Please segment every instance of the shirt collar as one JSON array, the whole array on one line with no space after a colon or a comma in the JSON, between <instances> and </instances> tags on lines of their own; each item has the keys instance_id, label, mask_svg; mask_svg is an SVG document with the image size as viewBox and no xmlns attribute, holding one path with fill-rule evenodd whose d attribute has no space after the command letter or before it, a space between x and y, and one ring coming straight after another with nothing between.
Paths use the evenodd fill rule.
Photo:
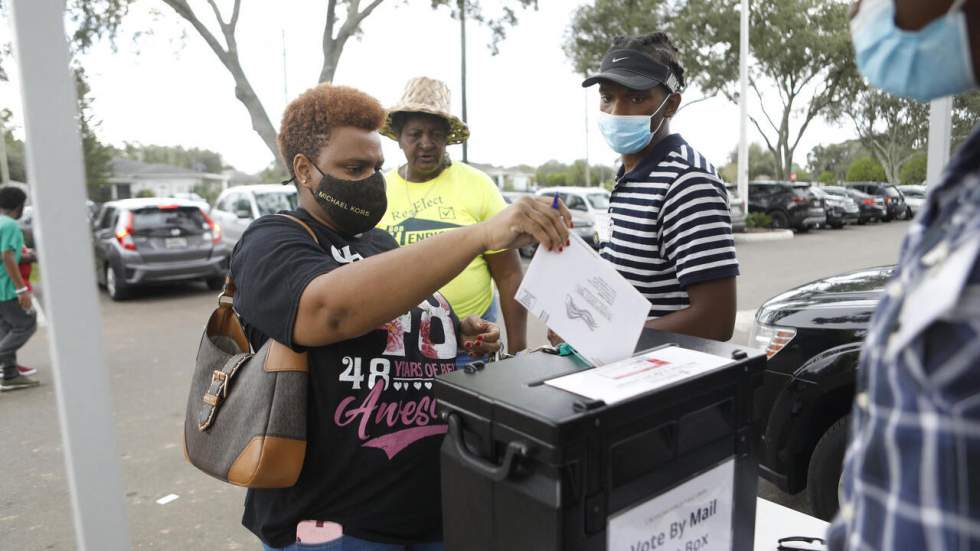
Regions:
<instances>
[{"instance_id":1,"label":"shirt collar","mask_svg":"<svg viewBox=\"0 0 980 551\"><path fill-rule=\"evenodd\" d=\"M624 174L625 170L625 166L621 164L617 173L617 183L624 181L643 181L647 179L650 173L654 171L659 164L664 161L669 153L679 148L687 143L680 134L675 133L668 136L663 139L658 143L654 147L629 173Z\"/></svg>"}]
</instances>

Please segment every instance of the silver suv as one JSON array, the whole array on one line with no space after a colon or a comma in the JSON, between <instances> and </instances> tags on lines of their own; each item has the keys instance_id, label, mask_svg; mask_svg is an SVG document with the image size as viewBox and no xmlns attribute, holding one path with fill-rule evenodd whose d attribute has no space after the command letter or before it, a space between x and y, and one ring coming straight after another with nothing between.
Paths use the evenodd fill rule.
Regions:
<instances>
[{"instance_id":1,"label":"silver suv","mask_svg":"<svg viewBox=\"0 0 980 551\"><path fill-rule=\"evenodd\" d=\"M284 210L295 210L299 202L295 185L267 184L233 186L222 192L209 215L222 227L224 243L232 249L248 226L257 218Z\"/></svg>"}]
</instances>

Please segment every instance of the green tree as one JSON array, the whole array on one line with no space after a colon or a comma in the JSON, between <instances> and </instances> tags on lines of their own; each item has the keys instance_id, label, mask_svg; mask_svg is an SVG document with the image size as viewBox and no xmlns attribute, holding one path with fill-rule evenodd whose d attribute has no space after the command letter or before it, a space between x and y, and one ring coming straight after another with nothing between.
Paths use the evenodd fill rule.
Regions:
<instances>
[{"instance_id":1,"label":"green tree","mask_svg":"<svg viewBox=\"0 0 980 551\"><path fill-rule=\"evenodd\" d=\"M119 27L128 11L129 4L134 0L68 0L65 5L68 32L70 36L69 46L73 54L83 53L95 43L101 39L106 38L114 42ZM9 44L0 43L0 81L7 81L7 76L3 66L5 58L9 57L11 49ZM7 0L0 0L0 15L7 12Z\"/></svg>"},{"instance_id":2,"label":"green tree","mask_svg":"<svg viewBox=\"0 0 980 551\"><path fill-rule=\"evenodd\" d=\"M917 150L925 146L928 133L928 105L911 99L897 97L868 86L861 82L842 109L851 119L863 145L879 162L884 170L885 180L894 184L899 183L901 170L904 164L910 160Z\"/></svg>"},{"instance_id":3,"label":"green tree","mask_svg":"<svg viewBox=\"0 0 980 551\"><path fill-rule=\"evenodd\" d=\"M885 172L879 161L873 157L868 156L854 160L849 167L847 173L847 181L854 182L872 181L877 182L885 181Z\"/></svg>"},{"instance_id":4,"label":"green tree","mask_svg":"<svg viewBox=\"0 0 980 551\"><path fill-rule=\"evenodd\" d=\"M186 148L178 146L145 145L137 143L127 142L119 153L126 158L151 163L167 164L191 170L214 173L220 173L224 168L229 168L223 160L221 154L210 150L198 148Z\"/></svg>"},{"instance_id":5,"label":"green tree","mask_svg":"<svg viewBox=\"0 0 980 551\"><path fill-rule=\"evenodd\" d=\"M838 181L835 174L830 171L824 171L819 175L818 180L819 182L825 185L835 185Z\"/></svg>"},{"instance_id":6,"label":"green tree","mask_svg":"<svg viewBox=\"0 0 980 551\"><path fill-rule=\"evenodd\" d=\"M107 188L111 174L111 163L113 155L113 148L102 143L96 134L96 130L102 123L91 113L91 103L92 99L84 70L80 67L76 67L74 73L79 114L78 119L83 152L87 193L94 200L102 200L107 198Z\"/></svg>"},{"instance_id":7,"label":"green tree","mask_svg":"<svg viewBox=\"0 0 980 551\"><path fill-rule=\"evenodd\" d=\"M899 177L899 182L903 185L917 185L925 182L927 173L927 153L920 151L913 154L903 165L900 170Z\"/></svg>"},{"instance_id":8,"label":"green tree","mask_svg":"<svg viewBox=\"0 0 980 551\"><path fill-rule=\"evenodd\" d=\"M791 169L791 174L795 176L796 181L803 182L812 180L812 175L804 168L794 163Z\"/></svg>"},{"instance_id":9,"label":"green tree","mask_svg":"<svg viewBox=\"0 0 980 551\"><path fill-rule=\"evenodd\" d=\"M842 100L842 93L855 75L848 29L847 4L844 0L770 0L752 2L750 86L757 99L761 118L752 116L751 121L776 159L775 178L786 178L797 148L812 121L821 116L831 117L840 116L833 110ZM609 46L608 37L639 31L667 30L679 49L689 82L696 85L707 95L722 94L733 102L737 101L740 0L682 0L655 2L596 0L603 9L592 12L579 10L573 19L568 36L574 36L580 30L589 31L588 15L603 14L598 23L607 27L600 32L583 32L591 41L566 40L566 52L578 70L594 70L602 52ZM642 18L645 28L639 29L629 23L632 17ZM773 90L777 93L764 96L763 91Z\"/></svg>"},{"instance_id":10,"label":"green tree","mask_svg":"<svg viewBox=\"0 0 980 551\"><path fill-rule=\"evenodd\" d=\"M4 129L2 138L5 144L10 178L15 181L26 182L25 155L25 149L24 142L16 138L11 130L10 121L12 117L12 112L8 109L2 109L0 112L0 120Z\"/></svg>"},{"instance_id":11,"label":"green tree","mask_svg":"<svg viewBox=\"0 0 980 551\"><path fill-rule=\"evenodd\" d=\"M775 178L777 173L775 156L767 149L757 143L752 143L749 147L749 180L770 179ZM737 148L729 154L729 163L720 169L719 173L726 182L734 183L737 179L737 166L738 152Z\"/></svg>"},{"instance_id":12,"label":"green tree","mask_svg":"<svg viewBox=\"0 0 980 551\"><path fill-rule=\"evenodd\" d=\"M957 149L977 127L980 122L980 91L973 91L956 97L954 101L953 118L952 140L953 150Z\"/></svg>"},{"instance_id":13,"label":"green tree","mask_svg":"<svg viewBox=\"0 0 980 551\"><path fill-rule=\"evenodd\" d=\"M262 182L271 183L279 183L289 178L289 176L280 163L273 161L267 167L257 174Z\"/></svg>"},{"instance_id":14,"label":"green tree","mask_svg":"<svg viewBox=\"0 0 980 551\"><path fill-rule=\"evenodd\" d=\"M214 0L207 0L213 18L205 18L195 11L188 0L162 0L190 25L196 34L202 38L234 81L235 96L242 104L250 116L253 129L263 141L275 160L280 163L276 141L277 132L243 67L236 35L243 0L233 0L230 10L223 13ZM326 0L325 24L322 36L323 61L320 68L318 82L332 81L345 46L350 39L361 34L361 25L384 0ZM479 0L430 0L432 8L450 7L452 15L458 18L462 7L468 19L474 19L490 27L493 37L491 48L494 52L508 25L516 24L516 9L536 7L538 0L509 0L504 6L502 15L495 17L484 14Z\"/></svg>"},{"instance_id":15,"label":"green tree","mask_svg":"<svg viewBox=\"0 0 980 551\"><path fill-rule=\"evenodd\" d=\"M834 174L834 181L846 181L847 170L853 161L860 157L869 155L859 140L849 140L842 143L817 145L808 153L808 167L811 173L820 174L827 172Z\"/></svg>"},{"instance_id":16,"label":"green tree","mask_svg":"<svg viewBox=\"0 0 980 551\"><path fill-rule=\"evenodd\" d=\"M595 70L599 67L602 58L617 36L632 36L649 33L662 28L664 19L668 13L665 0L595 0L595 3L579 6L573 14L571 23L565 31L563 49L567 57L572 61L576 71L584 75Z\"/></svg>"}]
</instances>

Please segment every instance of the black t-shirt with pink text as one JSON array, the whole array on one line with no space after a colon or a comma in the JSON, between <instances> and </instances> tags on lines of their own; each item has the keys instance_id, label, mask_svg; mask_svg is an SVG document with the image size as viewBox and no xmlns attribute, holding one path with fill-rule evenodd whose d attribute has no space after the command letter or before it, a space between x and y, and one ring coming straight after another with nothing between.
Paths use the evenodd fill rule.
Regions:
<instances>
[{"instance_id":1,"label":"black t-shirt with pink text","mask_svg":"<svg viewBox=\"0 0 980 551\"><path fill-rule=\"evenodd\" d=\"M296 524L306 519L339 522L347 535L384 543L430 542L441 539L439 448L447 427L437 419L431 383L436 375L454 370L457 351L456 321L447 300L436 294L401 316L363 336L327 346L308 349L310 370L308 406L308 445L302 473L293 488L248 491L243 524L270 546L281 547L294 543ZM319 247L301 226L282 216L266 216L255 221L242 236L232 258L231 271L238 288L234 304L256 349L270 337L298 350L291 335L303 291L315 277L398 247L385 231L373 230L349 239L320 224L302 209L289 213L306 221L318 233ZM364 302L386 300L384 288L360 296ZM390 273L392 284L397 286L402 274Z\"/></svg>"}]
</instances>

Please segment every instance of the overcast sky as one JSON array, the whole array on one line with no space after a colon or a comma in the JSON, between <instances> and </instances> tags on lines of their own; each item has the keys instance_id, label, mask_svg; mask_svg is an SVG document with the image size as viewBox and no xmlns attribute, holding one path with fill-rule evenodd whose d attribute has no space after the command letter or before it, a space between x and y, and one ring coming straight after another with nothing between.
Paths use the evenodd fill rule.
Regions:
<instances>
[{"instance_id":1,"label":"overcast sky","mask_svg":"<svg viewBox=\"0 0 980 551\"><path fill-rule=\"evenodd\" d=\"M95 116L103 122L99 131L102 140L119 146L125 141L212 149L221 153L227 163L251 173L266 167L273 157L251 128L247 112L234 96L233 80L200 37L160 0L141 0L133 5L114 50L107 45L96 46L83 60L91 83ZM553 158L567 163L588 154L591 161L612 164L616 157L606 146L594 123L599 101L594 87L586 92L560 46L575 7L584 2L571 0L541 0L539 10L524 12L494 57L487 46L490 33L473 22L468 26L469 160L507 166L524 163L537 166ZM448 9L431 10L429 0L386 1L364 23L362 37L347 43L334 82L356 86L376 96L386 107L398 101L407 79L423 75L442 79L451 86L455 112L460 113L460 63L458 22L450 18ZM320 44L325 14L322 0L244 1L237 34L243 67L277 128L286 101L316 83L322 61ZM724 99L712 99L686 107L674 120L671 126L718 166L725 164L738 139L738 108ZM813 123L797 151L796 162L805 166L807 152L815 145L854 137L851 127ZM14 69L9 83L0 83L0 106L15 111L15 125L21 125L18 75ZM394 142L384 139L388 166L404 161ZM191 0L203 19L212 15L203 1ZM9 36L8 21L0 21L0 36ZM688 89L685 99L701 97L697 89ZM750 141L763 142L755 130L750 128ZM490 12L498 2L486 0ZM461 152L451 149L456 159Z\"/></svg>"}]
</instances>

